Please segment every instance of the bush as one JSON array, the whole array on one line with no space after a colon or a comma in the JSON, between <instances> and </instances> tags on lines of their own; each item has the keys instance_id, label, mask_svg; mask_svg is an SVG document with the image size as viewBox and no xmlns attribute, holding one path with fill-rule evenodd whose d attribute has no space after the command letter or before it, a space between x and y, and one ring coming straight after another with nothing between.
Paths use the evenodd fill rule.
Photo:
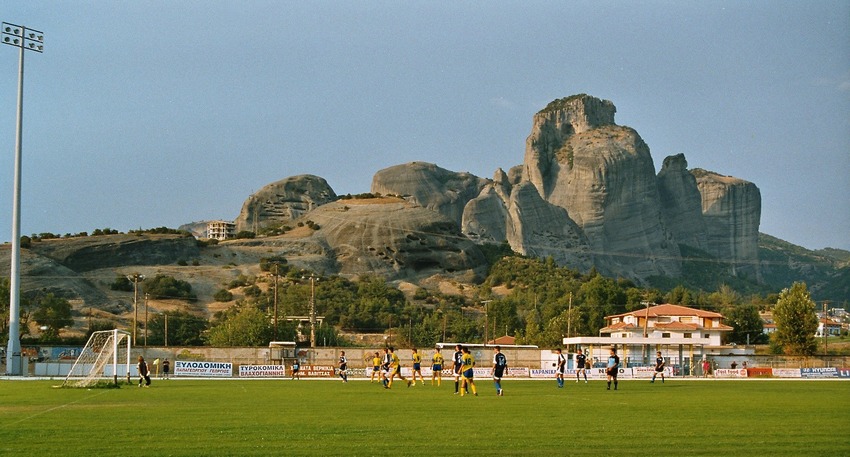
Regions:
<instances>
[{"instance_id":1,"label":"bush","mask_svg":"<svg viewBox=\"0 0 850 457\"><path fill-rule=\"evenodd\" d=\"M216 301L221 302L228 302L233 300L233 294L227 290L225 289L221 289L215 293L213 297Z\"/></svg>"}]
</instances>

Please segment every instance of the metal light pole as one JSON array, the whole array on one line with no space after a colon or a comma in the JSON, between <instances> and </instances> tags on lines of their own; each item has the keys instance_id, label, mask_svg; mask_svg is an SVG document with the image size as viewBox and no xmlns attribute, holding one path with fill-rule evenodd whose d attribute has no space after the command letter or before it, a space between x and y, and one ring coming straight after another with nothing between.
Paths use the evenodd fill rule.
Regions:
<instances>
[{"instance_id":1,"label":"metal light pole","mask_svg":"<svg viewBox=\"0 0 850 457\"><path fill-rule=\"evenodd\" d=\"M23 85L25 50L31 50L39 53L43 53L43 32L9 23L3 22L0 28L2 35L0 42L19 48L19 62L18 81L14 180L12 242L10 277L10 302L9 335L7 349L6 374L11 375L23 375L23 368L21 355L20 334L20 240L21 172Z\"/></svg>"},{"instance_id":2,"label":"metal light pole","mask_svg":"<svg viewBox=\"0 0 850 457\"><path fill-rule=\"evenodd\" d=\"M492 303L492 300L484 300L480 302L484 305L485 319L484 344L485 348L488 341L488 330L489 326L488 313L488 306L491 301Z\"/></svg>"}]
</instances>

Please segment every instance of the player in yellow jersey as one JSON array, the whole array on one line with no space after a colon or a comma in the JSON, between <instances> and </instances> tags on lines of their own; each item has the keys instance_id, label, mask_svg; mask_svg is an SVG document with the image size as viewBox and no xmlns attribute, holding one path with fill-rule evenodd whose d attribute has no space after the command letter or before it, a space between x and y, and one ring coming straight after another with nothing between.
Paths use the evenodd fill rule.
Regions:
<instances>
[{"instance_id":1,"label":"player in yellow jersey","mask_svg":"<svg viewBox=\"0 0 850 457\"><path fill-rule=\"evenodd\" d=\"M462 383L459 395L464 396L468 387L471 390L474 396L477 396L477 390L474 383L474 364L475 366L474 358L467 347L463 347L462 350L463 354L461 360L461 369L460 367Z\"/></svg>"},{"instance_id":2,"label":"player in yellow jersey","mask_svg":"<svg viewBox=\"0 0 850 457\"><path fill-rule=\"evenodd\" d=\"M424 380L423 376L421 372L421 356L416 348L412 348L412 358L413 370L412 375L411 386L414 386L416 382L416 378L417 372L420 380L424 386Z\"/></svg>"},{"instance_id":3,"label":"player in yellow jersey","mask_svg":"<svg viewBox=\"0 0 850 457\"><path fill-rule=\"evenodd\" d=\"M436 352L432 357L432 379L431 384L434 385L436 378L436 385L439 386L441 385L442 371L444 360L440 348L436 348Z\"/></svg>"},{"instance_id":4,"label":"player in yellow jersey","mask_svg":"<svg viewBox=\"0 0 850 457\"><path fill-rule=\"evenodd\" d=\"M371 376L370 383L374 382L376 375L380 378L381 368L381 358L378 352L375 352L371 360L372 362L372 371Z\"/></svg>"},{"instance_id":5,"label":"player in yellow jersey","mask_svg":"<svg viewBox=\"0 0 850 457\"><path fill-rule=\"evenodd\" d=\"M393 347L389 347L390 361L390 373L388 382L387 387L391 388L393 381L396 376L401 380L407 382L408 388L412 384L402 376L401 371L401 366L399 357L395 353Z\"/></svg>"}]
</instances>

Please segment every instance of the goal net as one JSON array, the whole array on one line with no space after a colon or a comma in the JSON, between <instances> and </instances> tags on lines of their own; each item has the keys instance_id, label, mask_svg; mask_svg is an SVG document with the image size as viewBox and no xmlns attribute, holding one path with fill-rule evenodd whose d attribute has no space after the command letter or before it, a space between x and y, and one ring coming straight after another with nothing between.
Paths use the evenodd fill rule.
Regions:
<instances>
[{"instance_id":1,"label":"goal net","mask_svg":"<svg viewBox=\"0 0 850 457\"><path fill-rule=\"evenodd\" d=\"M129 332L116 330L95 331L91 336L63 382L63 386L80 387L85 387L93 385L106 378L118 385L118 375L130 375L130 357L131 345Z\"/></svg>"}]
</instances>

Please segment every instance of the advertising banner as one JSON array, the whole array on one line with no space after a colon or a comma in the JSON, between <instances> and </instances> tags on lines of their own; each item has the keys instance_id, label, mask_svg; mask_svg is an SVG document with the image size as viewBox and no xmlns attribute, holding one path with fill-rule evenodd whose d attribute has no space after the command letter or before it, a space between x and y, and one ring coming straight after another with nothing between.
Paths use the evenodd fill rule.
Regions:
<instances>
[{"instance_id":1,"label":"advertising banner","mask_svg":"<svg viewBox=\"0 0 850 457\"><path fill-rule=\"evenodd\" d=\"M834 378L839 376L837 368L833 367L829 367L827 368L801 368L801 374L802 378L807 378L811 379L816 378Z\"/></svg>"},{"instance_id":2,"label":"advertising banner","mask_svg":"<svg viewBox=\"0 0 850 457\"><path fill-rule=\"evenodd\" d=\"M714 378L747 378L747 369L715 369L714 372Z\"/></svg>"},{"instance_id":3,"label":"advertising banner","mask_svg":"<svg viewBox=\"0 0 850 457\"><path fill-rule=\"evenodd\" d=\"M850 368L838 368L838 377L843 378L850 378Z\"/></svg>"},{"instance_id":4,"label":"advertising banner","mask_svg":"<svg viewBox=\"0 0 850 457\"><path fill-rule=\"evenodd\" d=\"M240 365L239 370L239 377L285 377L287 374L284 365Z\"/></svg>"},{"instance_id":5,"label":"advertising banner","mask_svg":"<svg viewBox=\"0 0 850 457\"><path fill-rule=\"evenodd\" d=\"M772 368L772 373L774 377L785 378L801 378L801 370L798 368Z\"/></svg>"},{"instance_id":6,"label":"advertising banner","mask_svg":"<svg viewBox=\"0 0 850 457\"><path fill-rule=\"evenodd\" d=\"M556 369L552 368L548 368L546 369L530 369L530 378L556 378Z\"/></svg>"},{"instance_id":7,"label":"advertising banner","mask_svg":"<svg viewBox=\"0 0 850 457\"><path fill-rule=\"evenodd\" d=\"M651 379L656 372L654 367L650 366L651 367L633 367L632 369L634 378ZM673 377L673 372L672 367L664 367L664 377Z\"/></svg>"},{"instance_id":8,"label":"advertising banner","mask_svg":"<svg viewBox=\"0 0 850 457\"><path fill-rule=\"evenodd\" d=\"M231 377L233 370L233 363L215 362L176 361L174 362L174 376L181 376L214 377Z\"/></svg>"},{"instance_id":9,"label":"advertising banner","mask_svg":"<svg viewBox=\"0 0 850 457\"><path fill-rule=\"evenodd\" d=\"M335 374L335 366L309 365L301 365L299 372L301 376L308 377L333 377Z\"/></svg>"},{"instance_id":10,"label":"advertising banner","mask_svg":"<svg viewBox=\"0 0 850 457\"><path fill-rule=\"evenodd\" d=\"M525 367L508 367L505 373L505 377L512 377L516 378L521 377L529 377L530 375L529 368Z\"/></svg>"}]
</instances>

